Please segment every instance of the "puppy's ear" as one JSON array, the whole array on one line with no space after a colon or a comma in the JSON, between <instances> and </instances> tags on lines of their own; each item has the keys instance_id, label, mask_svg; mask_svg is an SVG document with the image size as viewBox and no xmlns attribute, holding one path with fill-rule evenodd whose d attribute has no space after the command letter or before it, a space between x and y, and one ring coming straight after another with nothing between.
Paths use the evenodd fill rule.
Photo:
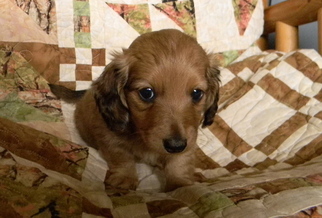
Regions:
<instances>
[{"instance_id":1,"label":"puppy's ear","mask_svg":"<svg viewBox=\"0 0 322 218\"><path fill-rule=\"evenodd\" d=\"M93 83L92 87L94 95L95 100L101 114L107 125L112 131L123 132L127 131L129 126L129 114L127 104L125 98L124 92L124 88L127 82L130 63L128 56L124 54L125 50L124 49L123 53L115 53L111 63L107 65L103 72L97 80Z\"/></svg>"},{"instance_id":2,"label":"puppy's ear","mask_svg":"<svg viewBox=\"0 0 322 218\"><path fill-rule=\"evenodd\" d=\"M206 77L208 82L208 90L206 95L207 97L206 103L207 107L205 112L204 115L204 119L201 127L205 127L210 125L213 123L215 114L216 114L218 107L220 80L219 78L220 74L215 56L216 55L210 54L208 55L209 61L209 66L206 73Z\"/></svg>"}]
</instances>

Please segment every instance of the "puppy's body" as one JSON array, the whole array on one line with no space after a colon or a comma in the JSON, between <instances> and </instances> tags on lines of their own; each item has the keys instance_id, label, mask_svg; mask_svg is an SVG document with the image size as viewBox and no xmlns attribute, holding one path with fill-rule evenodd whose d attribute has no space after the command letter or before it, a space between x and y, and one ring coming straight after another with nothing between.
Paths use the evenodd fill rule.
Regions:
<instances>
[{"instance_id":1,"label":"puppy's body","mask_svg":"<svg viewBox=\"0 0 322 218\"><path fill-rule=\"evenodd\" d=\"M166 190L171 190L178 187L192 184L194 180L194 154L196 147L197 129L201 123L205 126L211 124L217 108L219 81L218 77L219 73L205 52L194 39L176 30L163 30L156 32L145 34L136 39L129 48L120 53L114 55L114 59L105 69L101 76L94 82L92 86L78 102L76 106L75 117L76 126L82 138L90 145L100 150L107 162L110 169L107 179L107 183L112 186L124 189L135 189L138 183L135 167L135 160L142 160L154 166L158 166L164 170L166 181Z\"/></svg>"}]
</instances>

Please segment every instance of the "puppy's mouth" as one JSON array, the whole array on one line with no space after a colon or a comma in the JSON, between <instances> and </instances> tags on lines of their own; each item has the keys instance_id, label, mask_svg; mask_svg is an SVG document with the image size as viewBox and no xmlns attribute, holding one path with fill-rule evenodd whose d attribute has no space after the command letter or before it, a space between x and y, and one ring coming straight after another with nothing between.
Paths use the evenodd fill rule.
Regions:
<instances>
[{"instance_id":1,"label":"puppy's mouth","mask_svg":"<svg viewBox=\"0 0 322 218\"><path fill-rule=\"evenodd\" d=\"M164 139L163 141L163 145L165 149L168 153L180 153L184 151L187 146L187 139L185 139L178 137L174 137L172 138Z\"/></svg>"}]
</instances>

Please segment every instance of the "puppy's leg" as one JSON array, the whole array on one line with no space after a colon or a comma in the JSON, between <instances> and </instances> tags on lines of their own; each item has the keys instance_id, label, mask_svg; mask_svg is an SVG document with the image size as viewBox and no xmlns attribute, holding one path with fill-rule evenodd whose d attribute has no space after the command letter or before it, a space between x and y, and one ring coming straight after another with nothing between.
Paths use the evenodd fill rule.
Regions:
<instances>
[{"instance_id":1,"label":"puppy's leg","mask_svg":"<svg viewBox=\"0 0 322 218\"><path fill-rule=\"evenodd\" d=\"M175 189L183 186L192 185L194 182L194 175L195 171L194 164L194 155L191 153L187 154L184 154L176 155L168 159L165 166L165 172L166 182L165 191L171 191Z\"/></svg>"},{"instance_id":2,"label":"puppy's leg","mask_svg":"<svg viewBox=\"0 0 322 218\"><path fill-rule=\"evenodd\" d=\"M100 149L102 153L108 164L109 171L106 177L105 182L109 185L115 188L124 189L129 190L127 189L135 190L138 185L138 178L135 165L135 159L133 155L126 151L120 148L114 147L111 149L104 148L101 147Z\"/></svg>"}]
</instances>

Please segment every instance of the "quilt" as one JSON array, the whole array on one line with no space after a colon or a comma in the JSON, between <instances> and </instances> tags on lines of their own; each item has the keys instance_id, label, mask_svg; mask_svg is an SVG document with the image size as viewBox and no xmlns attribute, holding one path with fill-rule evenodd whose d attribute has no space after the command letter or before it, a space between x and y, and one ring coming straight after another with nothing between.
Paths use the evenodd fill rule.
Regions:
<instances>
[{"instance_id":1,"label":"quilt","mask_svg":"<svg viewBox=\"0 0 322 218\"><path fill-rule=\"evenodd\" d=\"M262 33L263 17L261 0L229 0L221 1L181 0L176 1L146 0L0 0L0 23L3 28L0 39L0 217L210 217L322 217L322 102L322 58L315 50L300 50L288 53L271 51L261 52L253 43ZM208 52L216 53L221 70L221 81L219 110L213 125L204 129L200 128L198 135L197 170L207 178L206 182L180 188L170 192L163 192L159 170L143 163L136 163L140 181L137 191L128 191L112 189L104 184L108 166L97 150L87 146L80 138L73 122L73 112L76 106L58 100L50 91L48 83L60 84L73 89L86 89L109 61L109 52L128 46L139 34L164 28L175 28L195 37Z\"/></svg>"},{"instance_id":2,"label":"quilt","mask_svg":"<svg viewBox=\"0 0 322 218\"><path fill-rule=\"evenodd\" d=\"M235 82L228 90L229 82L223 81L222 90L221 106L216 123L209 128L200 130L198 141L200 150L198 170L208 178L207 182L177 189L166 194L159 189L162 181L158 181L158 170L138 162L137 169L141 179L138 191L125 192L104 187L104 180L108 167L97 151L82 144L81 140L77 138L77 131L72 129L70 118L65 112L72 112L74 106L59 101L52 95L45 79L17 52L1 52L0 115L0 141L1 145L0 172L0 207L2 217L175 217L276 217L284 216L305 217L321 217L322 193L321 123L319 121L321 65L322 58L313 50L302 50L288 54L274 53L263 53L233 64L221 70L231 72L239 78L244 78L243 83ZM261 139L261 143L251 149L244 149L242 145L252 146L241 140L242 134L237 134L234 125L223 127L225 110L240 100L247 102L255 99L257 103L250 108L264 108L261 101L268 101L265 113L275 110L274 116L262 125L282 119L277 117L285 111L285 105L298 112L288 112L288 120L282 120L290 126L283 127L283 122L273 130L264 126L246 126L256 140ZM307 69L314 79L303 76L297 82L291 81L298 90L297 98L293 97L295 88L286 92L279 93L279 99L300 104L293 108L291 103L279 102L282 106L276 107L272 99L276 99L277 88L270 92L265 87L265 78L276 79L276 74L280 67L292 69L294 74ZM257 129L266 128L267 136L263 137ZM248 93L255 90L260 97L256 98ZM209 136L217 139L218 143L209 142ZM308 98L303 104L297 99ZM237 123L248 120L247 115ZM275 135L281 128L283 132ZM294 143L285 143L292 139ZM280 143L284 137L285 144ZM262 145L269 138L269 142Z\"/></svg>"},{"instance_id":3,"label":"quilt","mask_svg":"<svg viewBox=\"0 0 322 218\"><path fill-rule=\"evenodd\" d=\"M252 47L254 41L260 37L263 29L263 10L262 1L254 0L227 0L223 1L183 0L170 1L164 0L74 0L0 0L0 11L2 15L1 23L5 30L0 36L0 45L8 47L12 50L22 53L50 83L59 83L73 89L83 89L88 88L92 81L100 75L106 65L110 62L111 52L120 50L129 46L131 42L141 34L152 31L168 28L180 30L196 38L201 45L209 52L216 52L221 63L225 66L242 54L248 54L257 49Z\"/></svg>"}]
</instances>

